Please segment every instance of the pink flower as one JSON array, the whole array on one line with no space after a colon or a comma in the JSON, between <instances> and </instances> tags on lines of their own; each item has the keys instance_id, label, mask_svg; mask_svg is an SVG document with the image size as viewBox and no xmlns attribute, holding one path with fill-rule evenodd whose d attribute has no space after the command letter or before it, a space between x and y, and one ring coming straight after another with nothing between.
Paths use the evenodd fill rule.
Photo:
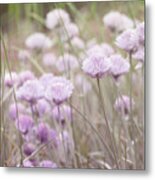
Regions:
<instances>
[{"instance_id":1,"label":"pink flower","mask_svg":"<svg viewBox=\"0 0 155 180\"><path fill-rule=\"evenodd\" d=\"M10 88L13 86L18 85L19 81L19 78L16 72L11 72L6 74L5 73L4 82L5 86L9 87Z\"/></svg>"},{"instance_id":2,"label":"pink flower","mask_svg":"<svg viewBox=\"0 0 155 180\"><path fill-rule=\"evenodd\" d=\"M26 46L31 49L47 49L51 47L52 46L52 42L45 34L38 32L37 32L33 34L29 36L28 36L25 42Z\"/></svg>"},{"instance_id":3,"label":"pink flower","mask_svg":"<svg viewBox=\"0 0 155 180\"><path fill-rule=\"evenodd\" d=\"M39 101L38 99L36 106L35 104L34 110L36 110L36 112L39 116L40 117L46 116L47 115L51 112L51 108L49 103L44 99L40 99Z\"/></svg>"},{"instance_id":4,"label":"pink flower","mask_svg":"<svg viewBox=\"0 0 155 180\"><path fill-rule=\"evenodd\" d=\"M39 167L48 168L57 168L57 167L56 163L53 162L49 160L44 160L40 162Z\"/></svg>"},{"instance_id":5,"label":"pink flower","mask_svg":"<svg viewBox=\"0 0 155 180\"><path fill-rule=\"evenodd\" d=\"M113 54L114 54L114 50L110 45L106 43L103 43L99 46L101 46L102 51L104 55L108 57L109 56Z\"/></svg>"},{"instance_id":6,"label":"pink flower","mask_svg":"<svg viewBox=\"0 0 155 180\"><path fill-rule=\"evenodd\" d=\"M9 110L9 115L10 119L15 120L18 116L19 115L22 113L25 113L26 109L25 111L25 106L23 104L19 103L14 103L10 105Z\"/></svg>"},{"instance_id":7,"label":"pink flower","mask_svg":"<svg viewBox=\"0 0 155 180\"><path fill-rule=\"evenodd\" d=\"M129 72L130 65L127 60L122 57L122 56L118 54L115 54L109 57L109 61L111 61L111 65L110 72L115 79L116 79L121 76L121 75Z\"/></svg>"},{"instance_id":8,"label":"pink flower","mask_svg":"<svg viewBox=\"0 0 155 180\"><path fill-rule=\"evenodd\" d=\"M46 16L46 26L48 29L52 29L56 27L57 26L59 26L70 22L70 18L69 15L65 10L61 9L54 9L54 10L49 12Z\"/></svg>"},{"instance_id":9,"label":"pink flower","mask_svg":"<svg viewBox=\"0 0 155 180\"><path fill-rule=\"evenodd\" d=\"M123 95L119 97L118 97L115 102L114 106L115 110L124 115L128 115L130 112L130 98L128 96L124 95ZM132 103L134 106L134 102L132 99Z\"/></svg>"},{"instance_id":10,"label":"pink flower","mask_svg":"<svg viewBox=\"0 0 155 180\"><path fill-rule=\"evenodd\" d=\"M17 91L17 97L18 99L26 101L33 104L37 102L37 100L41 99L42 97L43 99L44 93L44 89L41 83L37 80L27 80Z\"/></svg>"},{"instance_id":11,"label":"pink flower","mask_svg":"<svg viewBox=\"0 0 155 180\"><path fill-rule=\"evenodd\" d=\"M94 78L100 78L107 74L110 68L111 64L110 62L100 51L96 50L97 51L89 54L87 58L83 61L82 68L84 72Z\"/></svg>"},{"instance_id":12,"label":"pink flower","mask_svg":"<svg viewBox=\"0 0 155 180\"><path fill-rule=\"evenodd\" d=\"M63 77L54 77L51 84L50 84L45 93L45 98L46 98L50 101L52 101L58 105L62 103L68 99L72 95L73 89L74 88L71 82L65 78Z\"/></svg>"},{"instance_id":13,"label":"pink flower","mask_svg":"<svg viewBox=\"0 0 155 180\"><path fill-rule=\"evenodd\" d=\"M42 85L44 88L45 89L51 84L54 76L52 73L46 73L42 75L39 80Z\"/></svg>"},{"instance_id":14,"label":"pink flower","mask_svg":"<svg viewBox=\"0 0 155 180\"><path fill-rule=\"evenodd\" d=\"M57 69L62 72L67 71L67 72L74 69L78 68L79 66L77 59L74 55L66 53L62 56L60 56L56 64Z\"/></svg>"},{"instance_id":15,"label":"pink flower","mask_svg":"<svg viewBox=\"0 0 155 180\"><path fill-rule=\"evenodd\" d=\"M25 134L24 135L28 133L31 128L32 130L32 128L34 124L33 119L32 120L31 116L25 115L20 115L16 120L15 124L17 128L17 130L18 128L20 132L21 130L21 133Z\"/></svg>"},{"instance_id":16,"label":"pink flower","mask_svg":"<svg viewBox=\"0 0 155 180\"><path fill-rule=\"evenodd\" d=\"M103 17L103 21L105 26L109 28L111 31L115 31L120 32L129 28L132 28L133 26L133 21L125 15L120 13L121 12L114 11L112 11L110 12Z\"/></svg>"},{"instance_id":17,"label":"pink flower","mask_svg":"<svg viewBox=\"0 0 155 180\"><path fill-rule=\"evenodd\" d=\"M42 60L44 65L48 67L49 66L53 66L55 64L56 60L56 56L52 53L47 53L43 55L43 59Z\"/></svg>"},{"instance_id":18,"label":"pink flower","mask_svg":"<svg viewBox=\"0 0 155 180\"><path fill-rule=\"evenodd\" d=\"M32 73L34 72L28 71L24 71L20 73L19 76L20 85L21 85L28 80L34 80L35 78L34 74Z\"/></svg>"},{"instance_id":19,"label":"pink flower","mask_svg":"<svg viewBox=\"0 0 155 180\"><path fill-rule=\"evenodd\" d=\"M23 146L23 151L26 156L30 156L35 150L35 148L34 144L30 143L25 143Z\"/></svg>"},{"instance_id":20,"label":"pink flower","mask_svg":"<svg viewBox=\"0 0 155 180\"><path fill-rule=\"evenodd\" d=\"M30 55L29 51L25 50L20 50L18 54L18 59L26 63L28 60L29 62L30 57L31 59L31 53Z\"/></svg>"},{"instance_id":21,"label":"pink flower","mask_svg":"<svg viewBox=\"0 0 155 180\"><path fill-rule=\"evenodd\" d=\"M137 51L133 54L133 58L141 62L144 62L144 47L142 46L140 46Z\"/></svg>"},{"instance_id":22,"label":"pink flower","mask_svg":"<svg viewBox=\"0 0 155 180\"><path fill-rule=\"evenodd\" d=\"M30 167L34 167L33 163L29 160L27 160L23 162L23 166L27 168Z\"/></svg>"},{"instance_id":23,"label":"pink flower","mask_svg":"<svg viewBox=\"0 0 155 180\"><path fill-rule=\"evenodd\" d=\"M140 45L144 45L145 38L145 34L144 30L145 30L144 22L140 23L139 23L136 28L136 32L138 37L139 43Z\"/></svg>"},{"instance_id":24,"label":"pink flower","mask_svg":"<svg viewBox=\"0 0 155 180\"><path fill-rule=\"evenodd\" d=\"M137 37L136 33L134 29L129 29L125 31L116 38L116 45L120 48L128 52L135 52L137 50L138 46L138 35Z\"/></svg>"},{"instance_id":25,"label":"pink flower","mask_svg":"<svg viewBox=\"0 0 155 180\"><path fill-rule=\"evenodd\" d=\"M84 49L85 47L84 41L80 38L76 36L77 37L74 37L71 39L71 43L73 47L80 49Z\"/></svg>"}]
</instances>

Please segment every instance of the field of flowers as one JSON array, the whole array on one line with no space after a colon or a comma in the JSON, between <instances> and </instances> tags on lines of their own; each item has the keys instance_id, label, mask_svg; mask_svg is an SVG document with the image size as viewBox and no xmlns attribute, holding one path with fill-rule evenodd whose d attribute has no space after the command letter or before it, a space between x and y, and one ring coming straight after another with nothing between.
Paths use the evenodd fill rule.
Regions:
<instances>
[{"instance_id":1,"label":"field of flowers","mask_svg":"<svg viewBox=\"0 0 155 180\"><path fill-rule=\"evenodd\" d=\"M8 12L2 22L1 35L1 67L0 120L0 165L8 167L33 167L56 168L107 169L137 169L141 170L145 168L145 147L144 98L144 75L145 71L144 54L145 43L144 30L144 1L126 2L97 2L30 4L15 5L8 5Z\"/></svg>"}]
</instances>

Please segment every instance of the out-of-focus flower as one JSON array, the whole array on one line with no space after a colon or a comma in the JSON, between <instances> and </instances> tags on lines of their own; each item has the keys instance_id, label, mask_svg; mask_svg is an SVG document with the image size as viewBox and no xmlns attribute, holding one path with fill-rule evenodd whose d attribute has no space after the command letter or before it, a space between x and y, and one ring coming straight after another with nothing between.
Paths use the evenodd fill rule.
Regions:
<instances>
[{"instance_id":1,"label":"out-of-focus flower","mask_svg":"<svg viewBox=\"0 0 155 180\"><path fill-rule=\"evenodd\" d=\"M29 160L25 160L23 163L23 166L28 168L29 167L34 167L33 163Z\"/></svg>"},{"instance_id":2,"label":"out-of-focus flower","mask_svg":"<svg viewBox=\"0 0 155 180\"><path fill-rule=\"evenodd\" d=\"M129 28L132 28L133 26L133 21L128 17L124 14L119 13L121 12L114 11L112 11L110 12L103 17L103 21L104 25L110 29L111 31L115 31L120 32Z\"/></svg>"},{"instance_id":3,"label":"out-of-focus flower","mask_svg":"<svg viewBox=\"0 0 155 180\"><path fill-rule=\"evenodd\" d=\"M71 95L73 91L73 87L74 88L71 82L65 78L63 77L54 77L51 84L50 84L45 93L45 98L46 98L50 101L54 102L55 104L59 105L65 101L69 98L70 98Z\"/></svg>"},{"instance_id":4,"label":"out-of-focus flower","mask_svg":"<svg viewBox=\"0 0 155 180\"><path fill-rule=\"evenodd\" d=\"M57 26L61 26L65 24L70 22L70 18L68 13L64 10L62 9L56 9L52 11L51 10L48 14L47 12L46 19L46 26L48 29L52 29L56 27Z\"/></svg>"},{"instance_id":5,"label":"out-of-focus flower","mask_svg":"<svg viewBox=\"0 0 155 180\"><path fill-rule=\"evenodd\" d=\"M30 143L25 143L23 146L23 151L26 156L30 156L35 150L35 148L34 144Z\"/></svg>"},{"instance_id":6,"label":"out-of-focus flower","mask_svg":"<svg viewBox=\"0 0 155 180\"><path fill-rule=\"evenodd\" d=\"M48 67L49 66L53 66L56 62L56 56L52 53L47 53L43 55L43 59L42 60L44 65Z\"/></svg>"},{"instance_id":7,"label":"out-of-focus flower","mask_svg":"<svg viewBox=\"0 0 155 180\"><path fill-rule=\"evenodd\" d=\"M109 56L113 54L114 54L114 50L110 45L106 43L103 43L99 46L101 46L102 51L104 55L108 57Z\"/></svg>"},{"instance_id":8,"label":"out-of-focus flower","mask_svg":"<svg viewBox=\"0 0 155 180\"><path fill-rule=\"evenodd\" d=\"M49 140L50 132L50 128L48 124L46 123L40 122L36 128L35 130L36 132L37 139L42 143L47 143Z\"/></svg>"},{"instance_id":9,"label":"out-of-focus flower","mask_svg":"<svg viewBox=\"0 0 155 180\"><path fill-rule=\"evenodd\" d=\"M19 114L24 113L25 113L26 109L25 111L25 106L23 104L19 103L14 103L10 105L9 110L9 115L10 119L15 120L18 116Z\"/></svg>"},{"instance_id":10,"label":"out-of-focus flower","mask_svg":"<svg viewBox=\"0 0 155 180\"><path fill-rule=\"evenodd\" d=\"M72 119L72 112L70 106L66 105L62 105L60 106L55 106L52 111L52 115L53 119L57 120L59 122L63 125L64 125L66 121L64 120L68 120L71 121Z\"/></svg>"},{"instance_id":11,"label":"out-of-focus flower","mask_svg":"<svg viewBox=\"0 0 155 180\"><path fill-rule=\"evenodd\" d=\"M37 101L38 100L42 98L43 98L44 94L44 89L41 83L37 80L27 80L17 91L17 98L24 101L31 103L31 104L35 104Z\"/></svg>"},{"instance_id":12,"label":"out-of-focus flower","mask_svg":"<svg viewBox=\"0 0 155 180\"><path fill-rule=\"evenodd\" d=\"M35 78L34 74L33 73L33 72L26 70L28 71L24 71L19 74L19 78L20 84L21 85L28 80L34 80Z\"/></svg>"},{"instance_id":13,"label":"out-of-focus flower","mask_svg":"<svg viewBox=\"0 0 155 180\"><path fill-rule=\"evenodd\" d=\"M92 88L92 86L90 82L80 74L78 74L75 79L75 82L77 86L78 86L80 90L82 90L84 94L88 93Z\"/></svg>"},{"instance_id":14,"label":"out-of-focus flower","mask_svg":"<svg viewBox=\"0 0 155 180\"><path fill-rule=\"evenodd\" d=\"M5 86L9 87L10 89L13 85L14 86L18 85L19 81L19 78L16 72L12 72L5 74L4 81Z\"/></svg>"},{"instance_id":15,"label":"out-of-focus flower","mask_svg":"<svg viewBox=\"0 0 155 180\"><path fill-rule=\"evenodd\" d=\"M52 46L52 42L45 34L38 32L37 32L33 34L29 36L28 36L25 42L26 46L31 49L47 49L51 47Z\"/></svg>"},{"instance_id":16,"label":"out-of-focus flower","mask_svg":"<svg viewBox=\"0 0 155 180\"><path fill-rule=\"evenodd\" d=\"M31 116L27 115L19 115L21 116L17 117L15 124L17 129L19 129L20 132L24 134L24 135L28 133L31 128L32 130L32 128L34 124L33 119L32 120Z\"/></svg>"},{"instance_id":17,"label":"out-of-focus flower","mask_svg":"<svg viewBox=\"0 0 155 180\"><path fill-rule=\"evenodd\" d=\"M144 29L145 29L144 24L144 22L140 23L139 23L136 28L136 33L138 37L139 43L140 45L144 45L145 38L145 34Z\"/></svg>"},{"instance_id":18,"label":"out-of-focus flower","mask_svg":"<svg viewBox=\"0 0 155 180\"><path fill-rule=\"evenodd\" d=\"M71 45L76 48L80 49L84 49L85 47L84 41L80 38L76 36L77 37L73 37L70 42L71 42Z\"/></svg>"},{"instance_id":19,"label":"out-of-focus flower","mask_svg":"<svg viewBox=\"0 0 155 180\"><path fill-rule=\"evenodd\" d=\"M46 89L52 82L54 75L51 73L46 73L42 75L39 80L40 80L41 83L45 90L46 90Z\"/></svg>"},{"instance_id":20,"label":"out-of-focus flower","mask_svg":"<svg viewBox=\"0 0 155 180\"><path fill-rule=\"evenodd\" d=\"M70 38L72 38L79 35L79 30L78 26L74 23L65 23L67 24L63 24L65 25L59 29L60 35L62 40L65 41L69 39Z\"/></svg>"},{"instance_id":21,"label":"out-of-focus flower","mask_svg":"<svg viewBox=\"0 0 155 180\"><path fill-rule=\"evenodd\" d=\"M53 162L49 160L44 160L39 163L39 167L48 168L57 168L57 167L56 163Z\"/></svg>"},{"instance_id":22,"label":"out-of-focus flower","mask_svg":"<svg viewBox=\"0 0 155 180\"><path fill-rule=\"evenodd\" d=\"M129 29L125 31L116 38L116 45L120 48L128 52L132 52L132 53L136 51L138 47L138 35L137 37L136 33L134 29Z\"/></svg>"},{"instance_id":23,"label":"out-of-focus flower","mask_svg":"<svg viewBox=\"0 0 155 180\"><path fill-rule=\"evenodd\" d=\"M25 50L20 50L18 53L18 58L19 60L24 62L25 64L28 60L29 62L29 60L31 57L31 55L29 51Z\"/></svg>"},{"instance_id":24,"label":"out-of-focus flower","mask_svg":"<svg viewBox=\"0 0 155 180\"><path fill-rule=\"evenodd\" d=\"M122 57L122 56L118 54L115 54L109 57L109 61L111 61L111 65L110 72L115 79L117 79L122 75L129 72L130 65L127 60Z\"/></svg>"},{"instance_id":25,"label":"out-of-focus flower","mask_svg":"<svg viewBox=\"0 0 155 180\"><path fill-rule=\"evenodd\" d=\"M57 69L62 72L66 71L67 72L74 69L78 68L79 64L78 66L78 62L77 59L74 55L66 53L62 56L60 56L56 64Z\"/></svg>"},{"instance_id":26,"label":"out-of-focus flower","mask_svg":"<svg viewBox=\"0 0 155 180\"><path fill-rule=\"evenodd\" d=\"M123 115L128 115L130 112L130 98L128 96L124 95L123 95L119 97L118 97L115 102L114 106L115 110L122 114ZM134 105L134 102L132 98L132 105Z\"/></svg>"},{"instance_id":27,"label":"out-of-focus flower","mask_svg":"<svg viewBox=\"0 0 155 180\"><path fill-rule=\"evenodd\" d=\"M105 56L99 51L94 51L94 52L89 54L87 58L83 61L82 68L84 72L94 78L100 78L107 74L110 68L111 64L109 60L108 60L106 56Z\"/></svg>"},{"instance_id":28,"label":"out-of-focus flower","mask_svg":"<svg viewBox=\"0 0 155 180\"><path fill-rule=\"evenodd\" d=\"M133 54L133 58L141 62L144 62L144 47L142 46L140 46L137 51Z\"/></svg>"}]
</instances>

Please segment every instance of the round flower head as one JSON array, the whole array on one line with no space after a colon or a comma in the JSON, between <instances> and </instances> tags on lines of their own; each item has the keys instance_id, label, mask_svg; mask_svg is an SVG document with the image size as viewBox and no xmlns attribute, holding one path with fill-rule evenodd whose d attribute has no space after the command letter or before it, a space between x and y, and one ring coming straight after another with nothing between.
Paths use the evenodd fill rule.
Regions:
<instances>
[{"instance_id":1,"label":"round flower head","mask_svg":"<svg viewBox=\"0 0 155 180\"><path fill-rule=\"evenodd\" d=\"M49 160L44 160L39 163L39 167L48 168L57 168L57 165L53 162Z\"/></svg>"},{"instance_id":2,"label":"round flower head","mask_svg":"<svg viewBox=\"0 0 155 180\"><path fill-rule=\"evenodd\" d=\"M33 73L34 72L28 71L24 71L20 73L19 76L20 85L21 85L28 80L32 80L36 78L35 77Z\"/></svg>"},{"instance_id":3,"label":"round flower head","mask_svg":"<svg viewBox=\"0 0 155 180\"><path fill-rule=\"evenodd\" d=\"M49 101L53 101L53 102L58 105L62 103L68 99L71 95L73 91L73 87L74 88L71 82L65 78L63 77L54 77L52 82L47 89L45 93L45 99L46 97Z\"/></svg>"},{"instance_id":4,"label":"round flower head","mask_svg":"<svg viewBox=\"0 0 155 180\"><path fill-rule=\"evenodd\" d=\"M26 46L31 49L47 49L51 47L52 46L52 42L45 34L38 32L37 32L33 34L29 36L28 36L25 42Z\"/></svg>"},{"instance_id":5,"label":"round flower head","mask_svg":"<svg viewBox=\"0 0 155 180\"><path fill-rule=\"evenodd\" d=\"M111 31L115 31L120 32L129 28L132 28L133 26L133 21L125 15L120 13L116 11L112 11L110 12L103 17L103 21L105 26L109 28Z\"/></svg>"},{"instance_id":6,"label":"round flower head","mask_svg":"<svg viewBox=\"0 0 155 180\"><path fill-rule=\"evenodd\" d=\"M57 26L65 24L70 22L70 18L68 13L62 9L56 9L54 10L49 12L46 16L46 26L48 29L52 29L56 27Z\"/></svg>"},{"instance_id":7,"label":"round flower head","mask_svg":"<svg viewBox=\"0 0 155 180\"><path fill-rule=\"evenodd\" d=\"M133 54L133 58L141 62L144 62L144 47L142 46L143 47L139 47L137 51Z\"/></svg>"},{"instance_id":8,"label":"round flower head","mask_svg":"<svg viewBox=\"0 0 155 180\"><path fill-rule=\"evenodd\" d=\"M83 61L82 68L84 72L94 78L100 78L107 74L107 73L109 70L111 65L109 60L104 55L98 51L97 51L93 53L89 53L91 54Z\"/></svg>"},{"instance_id":9,"label":"round flower head","mask_svg":"<svg viewBox=\"0 0 155 180\"><path fill-rule=\"evenodd\" d=\"M18 59L21 61L25 62L29 61L29 60L31 56L29 52L30 51L24 50L20 50L18 54Z\"/></svg>"},{"instance_id":10,"label":"round flower head","mask_svg":"<svg viewBox=\"0 0 155 180\"><path fill-rule=\"evenodd\" d=\"M23 167L27 167L26 168L30 167L34 167L33 163L29 160L25 160L23 163Z\"/></svg>"},{"instance_id":11,"label":"round flower head","mask_svg":"<svg viewBox=\"0 0 155 180\"><path fill-rule=\"evenodd\" d=\"M38 117L43 117L45 115L49 114L49 113L51 110L49 103L44 99L39 99L41 100L38 100L36 105L35 106L34 110L36 110L36 113L40 116Z\"/></svg>"},{"instance_id":12,"label":"round flower head","mask_svg":"<svg viewBox=\"0 0 155 180\"><path fill-rule=\"evenodd\" d=\"M136 33L138 37L139 43L140 45L144 45L145 37L145 35L144 28L145 30L144 23L143 21L142 23L138 24L136 28Z\"/></svg>"},{"instance_id":13,"label":"round flower head","mask_svg":"<svg viewBox=\"0 0 155 180\"><path fill-rule=\"evenodd\" d=\"M18 128L20 132L24 134L24 135L28 133L31 128L32 130L33 124L34 126L33 119L32 120L31 116L25 115L20 115L16 120L15 125L16 123L17 130Z\"/></svg>"},{"instance_id":14,"label":"round flower head","mask_svg":"<svg viewBox=\"0 0 155 180\"><path fill-rule=\"evenodd\" d=\"M23 151L26 156L30 156L35 150L35 148L34 144L30 143L25 143L23 146Z\"/></svg>"},{"instance_id":15,"label":"round flower head","mask_svg":"<svg viewBox=\"0 0 155 180\"><path fill-rule=\"evenodd\" d=\"M115 110L124 115L128 115L130 112L130 98L127 96L123 95L119 97L118 97L115 102L114 106ZM132 103L134 106L134 102L132 99Z\"/></svg>"},{"instance_id":16,"label":"round flower head","mask_svg":"<svg viewBox=\"0 0 155 180\"><path fill-rule=\"evenodd\" d=\"M23 104L19 103L14 103L10 105L9 110L9 115L10 119L15 120L18 116L19 114L24 113L25 113L25 108Z\"/></svg>"},{"instance_id":17,"label":"round flower head","mask_svg":"<svg viewBox=\"0 0 155 180\"><path fill-rule=\"evenodd\" d=\"M18 85L19 81L19 78L16 72L11 72L6 74L5 73L4 82L5 86L9 87L10 88L15 85Z\"/></svg>"},{"instance_id":18,"label":"round flower head","mask_svg":"<svg viewBox=\"0 0 155 180\"><path fill-rule=\"evenodd\" d=\"M40 122L36 128L36 132L37 138L40 142L41 143L47 143L49 139L50 132L50 128L48 124L41 122L41 124Z\"/></svg>"},{"instance_id":19,"label":"round flower head","mask_svg":"<svg viewBox=\"0 0 155 180\"><path fill-rule=\"evenodd\" d=\"M71 42L72 46L79 49L84 49L85 47L84 41L80 38L76 36L77 37L73 37L70 42Z\"/></svg>"},{"instance_id":20,"label":"round flower head","mask_svg":"<svg viewBox=\"0 0 155 180\"><path fill-rule=\"evenodd\" d=\"M114 54L116 55L113 55L109 57L109 61L111 61L111 65L110 72L115 79L119 78L120 76L124 74L129 72L130 65L127 60L122 57L122 56L118 54Z\"/></svg>"},{"instance_id":21,"label":"round flower head","mask_svg":"<svg viewBox=\"0 0 155 180\"><path fill-rule=\"evenodd\" d=\"M52 83L53 77L54 77L52 73L46 73L42 75L39 80L40 80L40 82L44 88L45 89Z\"/></svg>"},{"instance_id":22,"label":"round flower head","mask_svg":"<svg viewBox=\"0 0 155 180\"><path fill-rule=\"evenodd\" d=\"M67 53L62 56L60 56L56 64L57 69L61 72L67 71L67 72L74 69L78 68L79 65L77 59L74 55L68 54Z\"/></svg>"},{"instance_id":23,"label":"round flower head","mask_svg":"<svg viewBox=\"0 0 155 180\"><path fill-rule=\"evenodd\" d=\"M78 35L79 35L79 29L77 25L73 23L67 23L65 24L64 25L60 30L59 29L61 38L64 42L65 41L69 39L67 38L72 38Z\"/></svg>"},{"instance_id":24,"label":"round flower head","mask_svg":"<svg viewBox=\"0 0 155 180\"><path fill-rule=\"evenodd\" d=\"M72 112L70 106L64 105L60 105L62 106L55 106L52 111L52 115L53 119L57 120L58 122L59 124L59 122L63 125L64 125L66 121L64 120L68 120L71 121L72 119Z\"/></svg>"},{"instance_id":25,"label":"round flower head","mask_svg":"<svg viewBox=\"0 0 155 180\"><path fill-rule=\"evenodd\" d=\"M110 45L106 43L103 43L99 46L101 46L102 52L104 55L108 57L109 56L113 54L114 54L114 50Z\"/></svg>"},{"instance_id":26,"label":"round flower head","mask_svg":"<svg viewBox=\"0 0 155 180\"><path fill-rule=\"evenodd\" d=\"M55 64L56 60L56 56L52 53L47 53L43 55L43 59L42 60L44 65L48 67L49 66L53 66Z\"/></svg>"},{"instance_id":27,"label":"round flower head","mask_svg":"<svg viewBox=\"0 0 155 180\"><path fill-rule=\"evenodd\" d=\"M116 45L120 48L128 52L135 52L137 50L138 46L138 38L135 32L135 30L131 29L129 29L125 31L116 38Z\"/></svg>"},{"instance_id":28,"label":"round flower head","mask_svg":"<svg viewBox=\"0 0 155 180\"><path fill-rule=\"evenodd\" d=\"M38 100L42 98L43 98L44 94L44 89L41 83L37 80L27 80L17 91L17 98L24 101L28 102L32 104L36 103L37 101Z\"/></svg>"}]
</instances>

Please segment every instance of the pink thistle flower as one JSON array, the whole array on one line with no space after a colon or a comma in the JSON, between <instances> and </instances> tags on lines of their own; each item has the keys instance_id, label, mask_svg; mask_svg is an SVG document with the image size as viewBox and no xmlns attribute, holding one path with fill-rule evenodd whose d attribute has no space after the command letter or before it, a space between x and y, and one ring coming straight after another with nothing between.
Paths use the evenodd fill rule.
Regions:
<instances>
[{"instance_id":1,"label":"pink thistle flower","mask_svg":"<svg viewBox=\"0 0 155 180\"><path fill-rule=\"evenodd\" d=\"M9 87L10 88L16 85L18 85L19 81L19 78L16 72L11 72L6 74L5 73L4 82L5 86Z\"/></svg>"},{"instance_id":2,"label":"pink thistle flower","mask_svg":"<svg viewBox=\"0 0 155 180\"><path fill-rule=\"evenodd\" d=\"M65 124L66 121L64 120L68 120L71 121L72 119L72 112L70 106L64 105L60 105L62 106L55 106L52 111L52 115L53 119L57 120L58 122L59 124L59 121L62 125L66 125Z\"/></svg>"},{"instance_id":3,"label":"pink thistle flower","mask_svg":"<svg viewBox=\"0 0 155 180\"><path fill-rule=\"evenodd\" d=\"M43 55L43 59L42 60L44 65L48 67L48 66L52 66L55 65L56 60L56 56L52 53L47 53Z\"/></svg>"},{"instance_id":4,"label":"pink thistle flower","mask_svg":"<svg viewBox=\"0 0 155 180\"><path fill-rule=\"evenodd\" d=\"M117 79L122 75L129 72L130 65L127 60L122 57L122 56L118 54L115 54L109 57L109 61L111 61L111 65L110 72L115 79Z\"/></svg>"},{"instance_id":5,"label":"pink thistle flower","mask_svg":"<svg viewBox=\"0 0 155 180\"><path fill-rule=\"evenodd\" d=\"M104 55L108 57L109 56L113 54L114 54L114 50L110 45L106 43L103 43L99 46L101 46L102 51Z\"/></svg>"},{"instance_id":6,"label":"pink thistle flower","mask_svg":"<svg viewBox=\"0 0 155 180\"><path fill-rule=\"evenodd\" d=\"M32 120L31 116L25 115L20 115L16 120L15 124L17 129L19 129L19 131L25 135L29 132L30 128L31 130L34 124L33 119Z\"/></svg>"},{"instance_id":7,"label":"pink thistle flower","mask_svg":"<svg viewBox=\"0 0 155 180\"><path fill-rule=\"evenodd\" d=\"M45 98L46 98L50 101L54 102L55 104L59 105L68 99L72 94L74 88L71 82L65 78L63 77L54 77L52 82L47 89L45 93Z\"/></svg>"},{"instance_id":8,"label":"pink thistle flower","mask_svg":"<svg viewBox=\"0 0 155 180\"><path fill-rule=\"evenodd\" d=\"M40 99L39 101L38 99L36 106L35 104L35 108L34 108L39 117L42 117L49 114L51 110L50 104L44 99Z\"/></svg>"},{"instance_id":9,"label":"pink thistle flower","mask_svg":"<svg viewBox=\"0 0 155 180\"><path fill-rule=\"evenodd\" d=\"M133 58L141 62L144 62L144 47L142 46L140 46L137 51L133 54Z\"/></svg>"},{"instance_id":10,"label":"pink thistle flower","mask_svg":"<svg viewBox=\"0 0 155 180\"><path fill-rule=\"evenodd\" d=\"M10 105L9 110L9 115L10 119L15 120L18 116L19 114L24 113L25 113L25 106L23 104L19 103L14 103Z\"/></svg>"},{"instance_id":11,"label":"pink thistle flower","mask_svg":"<svg viewBox=\"0 0 155 180\"><path fill-rule=\"evenodd\" d=\"M145 38L145 34L144 30L145 30L144 22L140 23L139 23L136 28L136 33L138 37L139 43L140 45L144 45Z\"/></svg>"},{"instance_id":12,"label":"pink thistle flower","mask_svg":"<svg viewBox=\"0 0 155 180\"><path fill-rule=\"evenodd\" d=\"M74 55L66 53L62 56L60 56L56 64L57 69L61 72L67 71L67 72L74 69L78 68L79 66L77 59Z\"/></svg>"},{"instance_id":13,"label":"pink thistle flower","mask_svg":"<svg viewBox=\"0 0 155 180\"><path fill-rule=\"evenodd\" d=\"M83 61L82 68L84 72L94 78L100 78L107 74L110 68L111 64L109 60L104 55L100 53L101 52L97 50L96 52L92 53L89 54L87 58Z\"/></svg>"},{"instance_id":14,"label":"pink thistle flower","mask_svg":"<svg viewBox=\"0 0 155 180\"><path fill-rule=\"evenodd\" d=\"M134 29L129 29L125 31L116 38L116 45L120 48L128 52L132 52L132 53L136 51L138 47L138 38L136 34Z\"/></svg>"},{"instance_id":15,"label":"pink thistle flower","mask_svg":"<svg viewBox=\"0 0 155 180\"><path fill-rule=\"evenodd\" d=\"M49 29L53 29L57 26L62 26L62 25L70 22L70 18L68 13L62 9L56 9L52 11L51 10L48 14L47 12L46 19L46 27Z\"/></svg>"},{"instance_id":16,"label":"pink thistle flower","mask_svg":"<svg viewBox=\"0 0 155 180\"><path fill-rule=\"evenodd\" d=\"M42 85L44 88L45 89L51 84L54 76L52 73L46 73L42 75L39 80Z\"/></svg>"},{"instance_id":17,"label":"pink thistle flower","mask_svg":"<svg viewBox=\"0 0 155 180\"><path fill-rule=\"evenodd\" d=\"M80 49L84 49L85 48L85 44L83 40L80 38L76 36L77 37L73 37L71 40L71 43L73 47Z\"/></svg>"},{"instance_id":18,"label":"pink thistle flower","mask_svg":"<svg viewBox=\"0 0 155 180\"><path fill-rule=\"evenodd\" d=\"M18 54L18 59L23 62L26 63L28 60L29 62L29 60L31 57L31 55L29 51L25 50L20 50Z\"/></svg>"},{"instance_id":19,"label":"pink thistle flower","mask_svg":"<svg viewBox=\"0 0 155 180\"><path fill-rule=\"evenodd\" d=\"M34 80L35 78L34 74L33 73L33 72L26 70L28 71L24 71L19 74L19 78L20 84L21 85L28 80Z\"/></svg>"},{"instance_id":20,"label":"pink thistle flower","mask_svg":"<svg viewBox=\"0 0 155 180\"><path fill-rule=\"evenodd\" d=\"M39 167L48 168L57 168L57 167L56 163L53 162L49 160L44 160L39 163Z\"/></svg>"},{"instance_id":21,"label":"pink thistle flower","mask_svg":"<svg viewBox=\"0 0 155 180\"><path fill-rule=\"evenodd\" d=\"M26 156L30 156L35 150L35 148L34 144L30 143L25 143L22 148L24 153Z\"/></svg>"},{"instance_id":22,"label":"pink thistle flower","mask_svg":"<svg viewBox=\"0 0 155 180\"><path fill-rule=\"evenodd\" d=\"M38 32L37 32L33 34L29 36L28 36L25 42L26 46L31 49L47 49L51 47L52 46L52 42L45 34Z\"/></svg>"},{"instance_id":23,"label":"pink thistle flower","mask_svg":"<svg viewBox=\"0 0 155 180\"><path fill-rule=\"evenodd\" d=\"M124 95L123 95L119 97L118 97L115 102L114 106L115 110L124 115L125 116L129 114L130 112L130 98L128 96ZM134 106L134 102L132 99L132 103Z\"/></svg>"},{"instance_id":24,"label":"pink thistle flower","mask_svg":"<svg viewBox=\"0 0 155 180\"><path fill-rule=\"evenodd\" d=\"M110 29L111 31L115 31L120 32L122 31L133 27L133 21L124 14L122 14L116 11L112 11L110 12L103 17L103 21L104 25Z\"/></svg>"},{"instance_id":25,"label":"pink thistle flower","mask_svg":"<svg viewBox=\"0 0 155 180\"><path fill-rule=\"evenodd\" d=\"M37 101L38 100L42 98L43 98L44 94L44 89L41 83L37 80L27 80L17 91L17 98L24 101L28 102L32 104L36 103Z\"/></svg>"}]
</instances>

